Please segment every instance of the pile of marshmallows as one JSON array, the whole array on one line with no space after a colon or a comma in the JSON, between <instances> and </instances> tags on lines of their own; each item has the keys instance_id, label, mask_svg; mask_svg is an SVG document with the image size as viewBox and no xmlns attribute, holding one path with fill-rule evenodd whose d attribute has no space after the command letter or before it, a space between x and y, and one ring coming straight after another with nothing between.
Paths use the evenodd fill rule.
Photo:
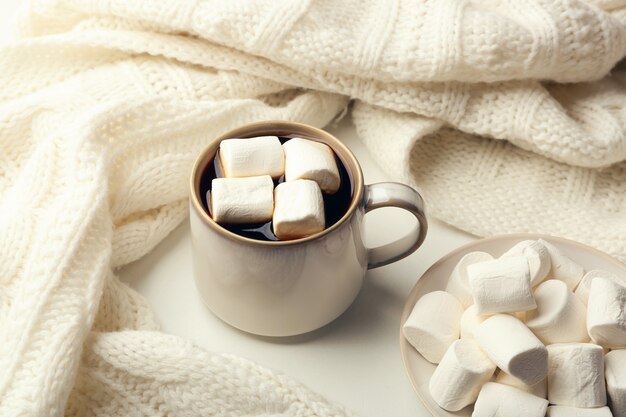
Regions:
<instances>
[{"instance_id":1,"label":"pile of marshmallows","mask_svg":"<svg viewBox=\"0 0 626 417\"><path fill-rule=\"evenodd\" d=\"M274 233L281 240L301 238L325 230L325 216L322 192L331 194L336 192L340 185L340 177L334 154L329 146L315 141L299 138L293 138L282 144L277 136L264 136L245 139L227 139L220 142L219 155L219 162L225 177L212 179L210 204L212 218L219 224L246 224L263 223L272 220ZM284 175L284 181L274 188L273 179L278 179Z\"/></svg>"},{"instance_id":2,"label":"pile of marshmallows","mask_svg":"<svg viewBox=\"0 0 626 417\"><path fill-rule=\"evenodd\" d=\"M546 415L554 417L626 417L626 277L599 270L587 272L550 243L540 239L520 242L497 259L485 252L472 252L463 257L453 271L445 291L430 292L419 299L403 328L404 335L426 360L438 364L428 384L431 396L439 406L449 411L457 411L475 402L472 417L542 417ZM607 407L607 390L611 408Z\"/></svg>"}]
</instances>

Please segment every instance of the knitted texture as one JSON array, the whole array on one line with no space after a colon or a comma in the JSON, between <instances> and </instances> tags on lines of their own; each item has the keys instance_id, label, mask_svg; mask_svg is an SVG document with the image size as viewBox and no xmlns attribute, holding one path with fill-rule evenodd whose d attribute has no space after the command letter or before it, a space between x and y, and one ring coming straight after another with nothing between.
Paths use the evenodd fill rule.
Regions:
<instances>
[{"instance_id":1,"label":"knitted texture","mask_svg":"<svg viewBox=\"0 0 626 417\"><path fill-rule=\"evenodd\" d=\"M272 119L295 120L323 127L345 110L349 99L356 99L353 118L360 136L388 175L415 185L425 193L431 213L450 223L480 235L520 231L548 232L577 239L626 259L626 72L613 66L626 54L626 2L616 0L504 2L333 1L89 0L32 0L24 12L17 42L0 47L0 416L129 416L258 416L263 415L338 416L347 414L296 383L242 359L207 353L175 337L161 334L146 301L116 277L115 269L143 256L186 217L187 182L191 164L201 148L215 136L248 122Z\"/></svg>"}]
</instances>

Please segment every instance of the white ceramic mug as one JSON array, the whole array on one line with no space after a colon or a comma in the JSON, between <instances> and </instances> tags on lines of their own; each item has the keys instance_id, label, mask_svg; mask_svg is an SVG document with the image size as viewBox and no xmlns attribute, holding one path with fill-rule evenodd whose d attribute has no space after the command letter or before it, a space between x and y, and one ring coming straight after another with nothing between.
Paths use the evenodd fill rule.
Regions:
<instances>
[{"instance_id":1,"label":"white ceramic mug","mask_svg":"<svg viewBox=\"0 0 626 417\"><path fill-rule=\"evenodd\" d=\"M197 287L207 306L220 318L231 325L247 332L268 336L286 336L304 333L321 327L333 320L348 308L358 294L366 271L402 259L416 250L426 238L427 226L422 197L408 185L396 183L382 183L365 186L361 169L355 157L347 147L328 132L306 125L292 122L272 121L249 124L228 132L213 140L201 153L194 165L191 174L190 213L194 274ZM229 231L214 222L203 206L200 187L202 176L214 157L221 141L228 138L245 138L265 135L288 136L293 135L325 143L333 149L346 168L352 184L352 198L349 208L340 220L320 233L296 240L284 241L263 241L244 237ZM374 209L387 206L400 207L412 213L419 222L407 235L392 243L374 248L366 248L363 242L361 226L364 214Z\"/></svg>"}]
</instances>

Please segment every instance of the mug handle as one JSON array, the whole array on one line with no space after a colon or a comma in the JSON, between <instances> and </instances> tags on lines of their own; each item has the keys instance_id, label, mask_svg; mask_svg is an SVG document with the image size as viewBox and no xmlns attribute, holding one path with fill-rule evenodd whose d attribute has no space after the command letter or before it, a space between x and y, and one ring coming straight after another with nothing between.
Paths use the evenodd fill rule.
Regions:
<instances>
[{"instance_id":1,"label":"mug handle","mask_svg":"<svg viewBox=\"0 0 626 417\"><path fill-rule=\"evenodd\" d=\"M397 207L408 211L415 216L419 224L414 226L408 234L391 243L368 249L368 270L392 263L409 255L421 246L427 234L428 225L424 210L424 203L420 194L414 189L407 185L393 182L366 185L364 204L365 213L381 207Z\"/></svg>"}]
</instances>

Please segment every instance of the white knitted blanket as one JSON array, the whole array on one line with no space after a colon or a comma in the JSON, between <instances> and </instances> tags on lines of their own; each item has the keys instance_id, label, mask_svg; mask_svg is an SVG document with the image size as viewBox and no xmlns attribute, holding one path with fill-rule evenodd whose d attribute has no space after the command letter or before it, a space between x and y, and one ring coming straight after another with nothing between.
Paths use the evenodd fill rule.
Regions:
<instances>
[{"instance_id":1,"label":"white knitted blanket","mask_svg":"<svg viewBox=\"0 0 626 417\"><path fill-rule=\"evenodd\" d=\"M612 69L626 53L626 0L432 1L292 0L33 0L24 14L17 43L0 47L0 416L292 416L337 416L347 414L294 382L236 357L209 354L177 338L160 333L144 299L116 278L115 269L143 256L186 217L187 179L193 158L212 137L246 122L288 118L323 127L346 109L351 97L357 131L381 166L394 178L414 184L424 192L431 214L478 235L525 231L550 233L580 240L626 260L626 70Z\"/></svg>"}]
</instances>

